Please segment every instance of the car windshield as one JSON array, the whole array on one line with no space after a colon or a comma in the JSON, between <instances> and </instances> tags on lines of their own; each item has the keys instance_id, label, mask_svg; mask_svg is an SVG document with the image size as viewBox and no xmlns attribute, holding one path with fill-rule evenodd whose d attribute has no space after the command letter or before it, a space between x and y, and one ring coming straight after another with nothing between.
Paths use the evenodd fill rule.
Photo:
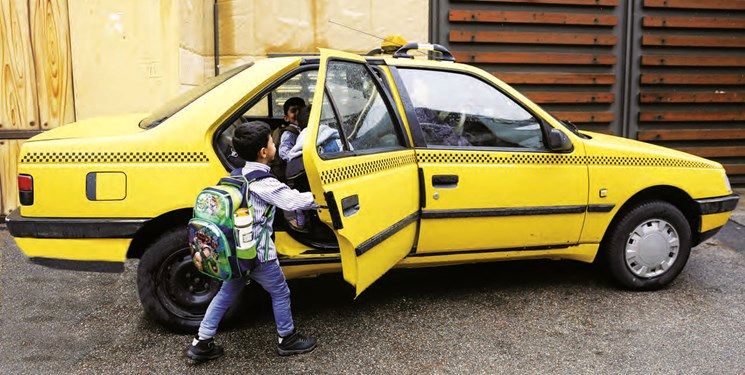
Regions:
<instances>
[{"instance_id":1,"label":"car windshield","mask_svg":"<svg viewBox=\"0 0 745 375\"><path fill-rule=\"evenodd\" d=\"M160 124L168 118L182 109L195 100L235 75L253 65L253 63L249 63L232 69L219 75L208 79L200 85L193 88L185 92L171 100L159 108L139 123L140 128L146 129L150 129Z\"/></svg>"}]
</instances>

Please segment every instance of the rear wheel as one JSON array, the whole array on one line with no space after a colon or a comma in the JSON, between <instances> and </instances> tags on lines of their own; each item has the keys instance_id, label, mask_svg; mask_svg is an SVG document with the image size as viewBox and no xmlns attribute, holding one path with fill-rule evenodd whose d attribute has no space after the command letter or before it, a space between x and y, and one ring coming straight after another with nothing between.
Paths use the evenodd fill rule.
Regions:
<instances>
[{"instance_id":1,"label":"rear wheel","mask_svg":"<svg viewBox=\"0 0 745 375\"><path fill-rule=\"evenodd\" d=\"M170 329L179 332L193 332L197 330L207 308L214 295L219 291L221 283L200 273L193 265L187 239L187 233L185 228L171 230L163 234L146 249L139 262L137 282L140 299L147 316ZM238 302L229 309L224 319L230 319L236 312L242 308L243 303ZM238 298L242 302L246 298Z\"/></svg>"},{"instance_id":2,"label":"rear wheel","mask_svg":"<svg viewBox=\"0 0 745 375\"><path fill-rule=\"evenodd\" d=\"M651 201L642 203L626 212L616 224L605 240L601 262L612 279L625 288L640 290L652 290L662 288L674 280L682 270L688 259L691 247L691 228L684 215L672 204L661 201Z\"/></svg>"}]
</instances>

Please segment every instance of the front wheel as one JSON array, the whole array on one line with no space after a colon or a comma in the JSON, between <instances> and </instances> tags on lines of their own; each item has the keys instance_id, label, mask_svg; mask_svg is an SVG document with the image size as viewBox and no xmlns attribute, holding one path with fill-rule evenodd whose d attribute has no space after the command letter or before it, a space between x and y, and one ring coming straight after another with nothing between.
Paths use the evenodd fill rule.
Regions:
<instances>
[{"instance_id":1,"label":"front wheel","mask_svg":"<svg viewBox=\"0 0 745 375\"><path fill-rule=\"evenodd\" d=\"M185 228L179 228L165 233L148 246L140 260L137 277L138 293L146 315L167 328L177 332L196 332L210 302L220 289L221 283L199 272L193 265L188 243L187 232ZM244 305L238 302L228 310L224 319L230 319ZM240 302L245 298L239 298Z\"/></svg>"},{"instance_id":2,"label":"front wheel","mask_svg":"<svg viewBox=\"0 0 745 375\"><path fill-rule=\"evenodd\" d=\"M651 201L640 204L624 214L611 230L604 242L601 263L613 280L625 288L637 290L653 290L662 288L674 280L682 270L688 260L691 248L691 228L683 213L670 203L659 201Z\"/></svg>"}]
</instances>

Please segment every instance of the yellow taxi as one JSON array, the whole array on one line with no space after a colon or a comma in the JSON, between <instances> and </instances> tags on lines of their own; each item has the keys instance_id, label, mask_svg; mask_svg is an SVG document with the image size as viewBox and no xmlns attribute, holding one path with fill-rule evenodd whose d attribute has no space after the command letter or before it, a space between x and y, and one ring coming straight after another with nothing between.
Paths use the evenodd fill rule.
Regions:
<instances>
[{"instance_id":1,"label":"yellow taxi","mask_svg":"<svg viewBox=\"0 0 745 375\"><path fill-rule=\"evenodd\" d=\"M18 171L21 207L8 216L8 229L31 262L66 269L121 272L125 260L138 257L138 292L147 315L174 329L195 329L220 283L202 277L192 265L185 230L197 193L244 163L232 150L231 136L236 124L260 119L275 128L283 126L282 103L291 96L313 104L303 146L304 186L312 192L321 209L307 213L308 230L296 231L278 214L275 223L275 239L282 267L289 279L340 271L359 294L392 268L448 265L462 263L540 258L598 262L620 286L631 289L657 289L670 283L683 269L692 247L716 233L726 223L737 202L721 164L689 154L628 139L584 131L555 118L508 85L481 69L456 62L444 46L408 43L393 54L368 56L323 49L319 56L269 58L225 72L151 113L85 120L36 135L22 146ZM330 150L322 144L335 133L341 149ZM413 50L429 50L430 59L411 59Z\"/></svg>"}]
</instances>

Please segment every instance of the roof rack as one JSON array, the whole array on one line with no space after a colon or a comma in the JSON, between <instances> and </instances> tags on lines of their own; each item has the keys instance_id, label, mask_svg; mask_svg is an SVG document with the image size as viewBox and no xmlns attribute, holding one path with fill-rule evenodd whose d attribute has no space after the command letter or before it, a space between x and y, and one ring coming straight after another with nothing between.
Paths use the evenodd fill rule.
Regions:
<instances>
[{"instance_id":1,"label":"roof rack","mask_svg":"<svg viewBox=\"0 0 745 375\"><path fill-rule=\"evenodd\" d=\"M446 61L455 62L455 59L450 51L445 47L439 44L435 44L411 42L398 49L393 55L394 58L415 58L407 53L410 50L423 50L439 52L439 56L435 53L428 53L428 59L440 61Z\"/></svg>"}]
</instances>

